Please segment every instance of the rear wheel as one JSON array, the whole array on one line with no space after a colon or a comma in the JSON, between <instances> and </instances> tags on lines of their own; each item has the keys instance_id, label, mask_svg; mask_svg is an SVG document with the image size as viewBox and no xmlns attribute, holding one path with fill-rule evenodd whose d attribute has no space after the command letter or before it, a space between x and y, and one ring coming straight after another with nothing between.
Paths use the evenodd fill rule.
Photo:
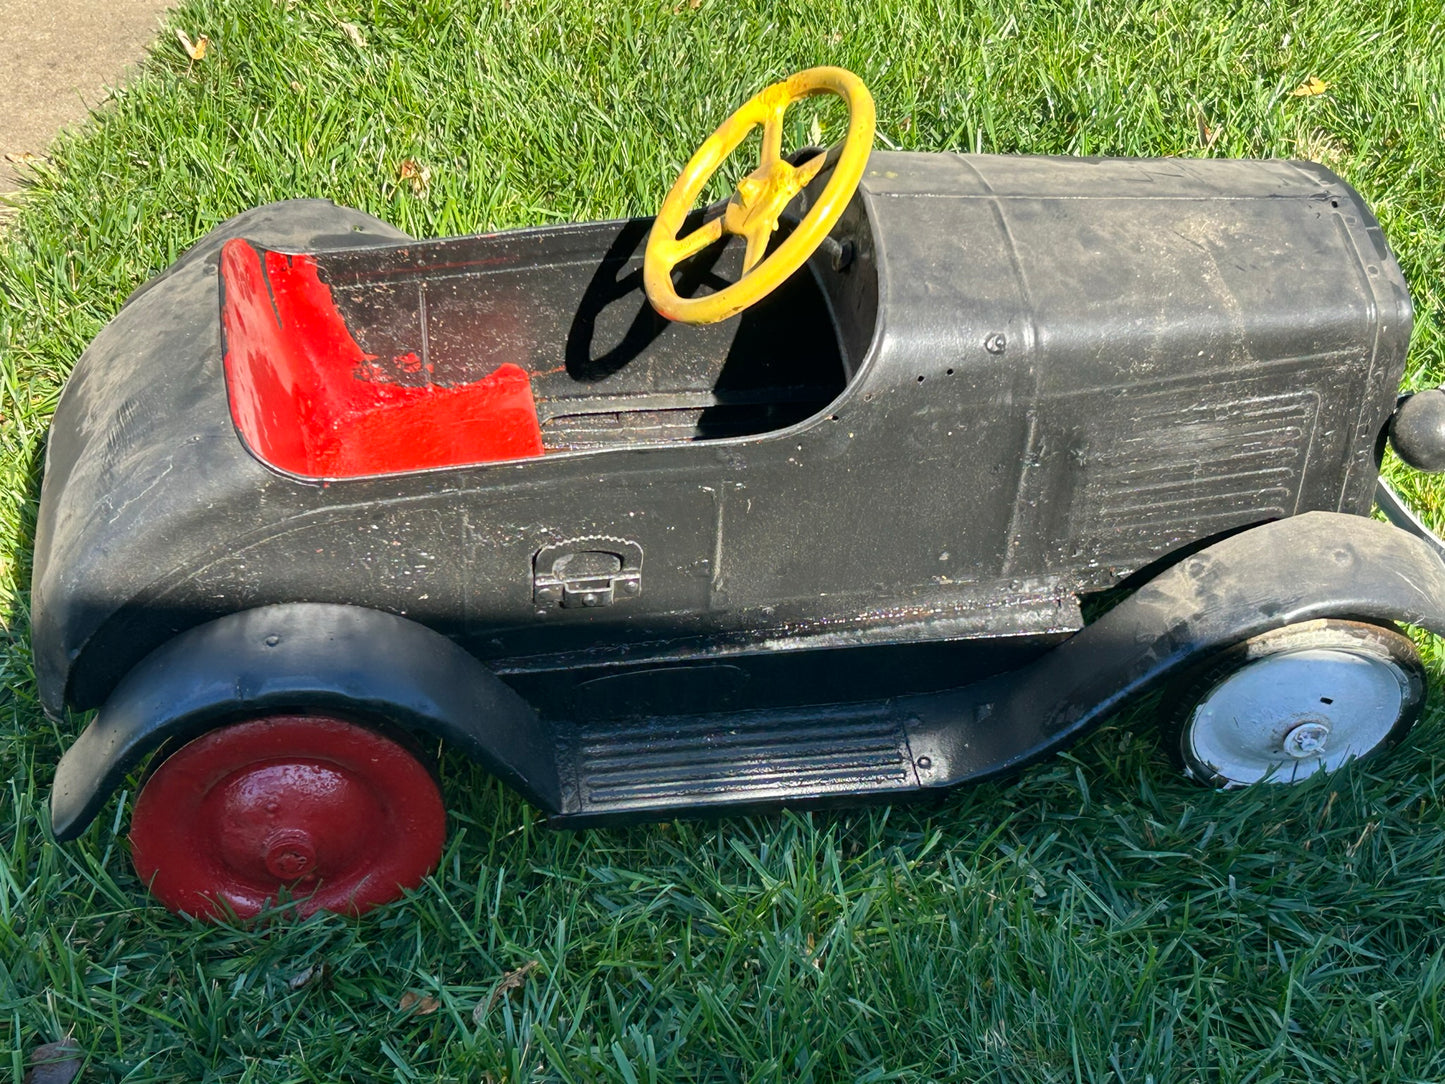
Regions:
<instances>
[{"instance_id":1,"label":"rear wheel","mask_svg":"<svg viewBox=\"0 0 1445 1084\"><path fill-rule=\"evenodd\" d=\"M135 803L130 834L136 871L162 903L173 911L213 918L253 916L288 892L301 916L320 909L356 914L399 897L404 890L416 886L438 863L445 834L445 811L437 781L425 765L397 740L348 720L327 716L277 715L235 723L204 734L167 757L151 774Z\"/></svg>"},{"instance_id":2,"label":"rear wheel","mask_svg":"<svg viewBox=\"0 0 1445 1084\"><path fill-rule=\"evenodd\" d=\"M1262 782L1294 784L1396 743L1418 719L1425 700L1426 676L1413 642L1397 631L1366 623L1325 618L1282 627L1249 639L1222 652L1175 684L1165 697L1172 710L1163 727L1166 742L1189 776L1209 786L1236 788Z\"/></svg>"}]
</instances>

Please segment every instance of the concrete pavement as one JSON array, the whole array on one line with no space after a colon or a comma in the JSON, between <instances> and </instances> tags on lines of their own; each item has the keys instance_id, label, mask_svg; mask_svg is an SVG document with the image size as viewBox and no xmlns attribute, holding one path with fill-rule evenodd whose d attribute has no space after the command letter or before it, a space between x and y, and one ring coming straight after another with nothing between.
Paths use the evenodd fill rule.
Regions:
<instances>
[{"instance_id":1,"label":"concrete pavement","mask_svg":"<svg viewBox=\"0 0 1445 1084\"><path fill-rule=\"evenodd\" d=\"M17 172L25 170L7 158L43 154L59 129L77 125L105 99L108 87L120 84L156 37L163 12L174 0L0 0L0 196L18 190Z\"/></svg>"}]
</instances>

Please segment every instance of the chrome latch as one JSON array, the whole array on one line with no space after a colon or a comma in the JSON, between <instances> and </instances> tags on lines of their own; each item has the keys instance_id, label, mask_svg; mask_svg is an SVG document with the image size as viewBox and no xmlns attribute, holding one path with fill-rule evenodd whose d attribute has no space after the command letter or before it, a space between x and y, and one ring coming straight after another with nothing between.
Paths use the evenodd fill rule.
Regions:
<instances>
[{"instance_id":1,"label":"chrome latch","mask_svg":"<svg viewBox=\"0 0 1445 1084\"><path fill-rule=\"evenodd\" d=\"M559 605L565 608L587 608L611 605L618 600L641 595L642 546L634 542L610 537L594 537L570 540L542 547L534 557L534 601L539 604Z\"/></svg>"}]
</instances>

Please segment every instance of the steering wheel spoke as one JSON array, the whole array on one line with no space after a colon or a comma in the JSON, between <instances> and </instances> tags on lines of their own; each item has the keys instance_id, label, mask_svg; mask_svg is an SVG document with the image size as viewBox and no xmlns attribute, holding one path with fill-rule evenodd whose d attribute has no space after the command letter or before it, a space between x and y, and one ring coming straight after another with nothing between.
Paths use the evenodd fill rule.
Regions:
<instances>
[{"instance_id":1,"label":"steering wheel spoke","mask_svg":"<svg viewBox=\"0 0 1445 1084\"><path fill-rule=\"evenodd\" d=\"M812 181L823 168L829 156L827 150L821 150L795 168L795 177L797 188L799 191Z\"/></svg>"},{"instance_id":2,"label":"steering wheel spoke","mask_svg":"<svg viewBox=\"0 0 1445 1084\"><path fill-rule=\"evenodd\" d=\"M776 226L776 218L769 223L760 223L746 234L746 247L742 269L745 276L764 259L768 243Z\"/></svg>"},{"instance_id":3,"label":"steering wheel spoke","mask_svg":"<svg viewBox=\"0 0 1445 1084\"><path fill-rule=\"evenodd\" d=\"M715 217L683 237L673 240L667 248L667 255L672 266L685 261L719 240L725 233L723 217Z\"/></svg>"},{"instance_id":4,"label":"steering wheel spoke","mask_svg":"<svg viewBox=\"0 0 1445 1084\"><path fill-rule=\"evenodd\" d=\"M771 111L763 123L763 135L760 165L768 169L781 160L782 126L784 115L789 101L783 100Z\"/></svg>"},{"instance_id":5,"label":"steering wheel spoke","mask_svg":"<svg viewBox=\"0 0 1445 1084\"><path fill-rule=\"evenodd\" d=\"M862 176L871 150L876 116L871 96L857 76L840 68L821 67L799 72L767 88L743 105L707 139L686 165L660 208L646 245L643 282L652 307L669 319L692 323L713 323L731 317L768 294L804 265L842 215ZM787 107L798 99L828 92L843 98L849 106L849 129L842 144L794 166L782 154L783 122ZM760 164L740 182L721 215L682 237L677 236L691 207L717 168L737 147L748 130L760 124L763 130ZM742 273L737 282L700 297L682 298L677 294L670 274L676 265L702 251L727 233L743 237L746 243ZM769 243L788 202L831 165L832 174L797 226L769 253Z\"/></svg>"}]
</instances>

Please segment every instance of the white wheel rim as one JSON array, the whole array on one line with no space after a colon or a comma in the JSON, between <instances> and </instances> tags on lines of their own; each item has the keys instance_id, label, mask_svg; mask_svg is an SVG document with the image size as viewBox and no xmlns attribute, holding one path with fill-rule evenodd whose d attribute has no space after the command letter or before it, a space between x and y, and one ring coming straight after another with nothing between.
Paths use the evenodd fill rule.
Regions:
<instances>
[{"instance_id":1,"label":"white wheel rim","mask_svg":"<svg viewBox=\"0 0 1445 1084\"><path fill-rule=\"evenodd\" d=\"M1367 754L1383 743L1397 723L1410 697L1410 678L1393 662L1372 654L1340 648L1309 648L1262 657L1223 679L1206 694L1190 715L1185 736L1185 752L1197 771L1213 774L1230 787L1265 781L1293 784L1321 771L1335 770L1350 759Z\"/></svg>"}]
</instances>

